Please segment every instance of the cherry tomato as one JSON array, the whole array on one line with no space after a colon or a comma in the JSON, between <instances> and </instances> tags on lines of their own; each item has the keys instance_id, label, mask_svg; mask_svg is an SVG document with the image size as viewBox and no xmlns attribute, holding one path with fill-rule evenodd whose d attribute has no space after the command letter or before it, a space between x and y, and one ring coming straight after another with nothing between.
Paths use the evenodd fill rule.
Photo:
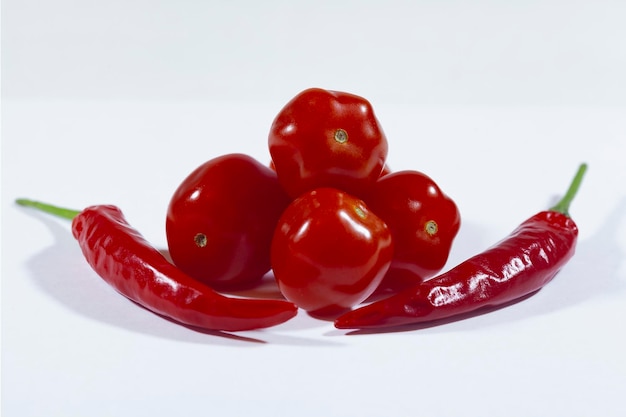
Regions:
<instances>
[{"instance_id":1,"label":"cherry tomato","mask_svg":"<svg viewBox=\"0 0 626 417\"><path fill-rule=\"evenodd\" d=\"M249 156L241 154L229 154L210 160L197 168L181 183L171 199L167 212L166 231L169 250L173 262L186 273L203 282L216 287L232 287L252 285L270 270L270 246L275 226L280 216L291 200L279 185L275 172Z\"/></svg>"},{"instance_id":2,"label":"cherry tomato","mask_svg":"<svg viewBox=\"0 0 626 417\"><path fill-rule=\"evenodd\" d=\"M460 227L460 215L456 205L429 176L416 171L399 171L382 176L371 189L366 201L370 208L385 221L392 233L394 244L394 255L390 268L381 285L381 289L398 291L433 276L443 268L448 258L453 241Z\"/></svg>"},{"instance_id":3,"label":"cherry tomato","mask_svg":"<svg viewBox=\"0 0 626 417\"><path fill-rule=\"evenodd\" d=\"M303 194L292 202L280 218L272 241L271 254L272 268L279 287L285 297L313 315L326 316L341 312L363 301L377 288L390 264L393 252L393 245L390 231L385 223L369 209L363 201L336 189L321 188Z\"/></svg>"},{"instance_id":4,"label":"cherry tomato","mask_svg":"<svg viewBox=\"0 0 626 417\"><path fill-rule=\"evenodd\" d=\"M388 145L386 138L369 102L361 97L346 93L313 88L303 91L289 102L279 113L272 124L269 136L269 148L280 183L290 196L294 198L307 191L321 187L337 188L357 196L361 195L380 175L387 157Z\"/></svg>"}]
</instances>

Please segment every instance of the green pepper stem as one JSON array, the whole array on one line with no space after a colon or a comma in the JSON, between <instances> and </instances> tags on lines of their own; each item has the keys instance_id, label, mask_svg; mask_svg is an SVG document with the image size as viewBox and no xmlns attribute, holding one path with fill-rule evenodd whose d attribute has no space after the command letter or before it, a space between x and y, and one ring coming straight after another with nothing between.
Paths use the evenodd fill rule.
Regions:
<instances>
[{"instance_id":1,"label":"green pepper stem","mask_svg":"<svg viewBox=\"0 0 626 417\"><path fill-rule=\"evenodd\" d=\"M79 214L81 210L76 210L72 209L64 208L41 202L33 200L25 199L21 198L16 200L16 204L27 207L31 207L55 216L71 220Z\"/></svg>"},{"instance_id":2,"label":"green pepper stem","mask_svg":"<svg viewBox=\"0 0 626 417\"><path fill-rule=\"evenodd\" d=\"M582 181L584 175L587 169L587 163L582 163L579 167L577 172L570 185L566 193L558 203L549 210L561 213L569 217L569 208L572 201L577 193Z\"/></svg>"}]
</instances>

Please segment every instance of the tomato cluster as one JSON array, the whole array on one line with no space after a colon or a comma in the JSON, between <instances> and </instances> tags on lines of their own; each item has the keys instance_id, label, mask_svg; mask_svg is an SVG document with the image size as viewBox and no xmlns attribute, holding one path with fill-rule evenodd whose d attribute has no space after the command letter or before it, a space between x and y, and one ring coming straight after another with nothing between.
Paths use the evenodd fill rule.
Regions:
<instances>
[{"instance_id":1,"label":"tomato cluster","mask_svg":"<svg viewBox=\"0 0 626 417\"><path fill-rule=\"evenodd\" d=\"M433 276L443 268L460 225L460 216L456 205L426 174L411 170L392 172L385 166L388 150L387 139L368 101L356 95L319 89L308 89L295 96L277 115L271 127L268 142L272 166L267 166L244 154L229 154L208 161L192 172L180 185L172 197L167 213L166 230L169 249L173 262L186 273L212 286L224 289L255 285L271 270L284 297L315 316L333 316L357 305L378 291L395 292Z\"/></svg>"}]
</instances>

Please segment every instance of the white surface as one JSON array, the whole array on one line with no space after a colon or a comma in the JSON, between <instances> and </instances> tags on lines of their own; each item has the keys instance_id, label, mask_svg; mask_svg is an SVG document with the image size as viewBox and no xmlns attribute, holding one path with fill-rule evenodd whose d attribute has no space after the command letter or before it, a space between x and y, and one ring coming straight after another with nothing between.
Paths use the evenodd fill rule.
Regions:
<instances>
[{"instance_id":1,"label":"white surface","mask_svg":"<svg viewBox=\"0 0 626 417\"><path fill-rule=\"evenodd\" d=\"M564 2L313 1L309 2L71 1L4 0L2 6L2 416L167 416L197 413L227 416L622 416L626 377L624 318L626 314L626 80L626 6L622 1ZM459 204L464 221L450 258L449 267L495 242L527 217L547 207L566 188L580 161L589 162L589 170L571 211L580 228L578 253L552 283L530 299L490 314L417 331L352 335L300 313L294 320L271 329L231 334L200 334L161 319L118 296L89 269L71 237L67 223L14 206L15 197L30 197L75 208L98 203L119 204L132 224L157 246L165 247L164 218L169 197L180 181L201 162L227 152L245 152L267 162L266 136L274 115L294 94L311 85L364 95L372 102L390 142L390 167L419 169L431 175Z\"/></svg>"}]
</instances>

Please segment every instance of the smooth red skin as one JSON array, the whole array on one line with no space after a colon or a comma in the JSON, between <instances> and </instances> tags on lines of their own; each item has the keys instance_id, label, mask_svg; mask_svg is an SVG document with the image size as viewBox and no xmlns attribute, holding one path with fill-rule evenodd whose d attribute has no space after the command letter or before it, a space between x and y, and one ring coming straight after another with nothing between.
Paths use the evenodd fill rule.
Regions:
<instances>
[{"instance_id":1,"label":"smooth red skin","mask_svg":"<svg viewBox=\"0 0 626 417\"><path fill-rule=\"evenodd\" d=\"M362 302L376 289L388 268L393 254L393 244L390 231L384 222L366 207L364 202L344 192L329 188L320 188L304 194L294 201L284 212L276 229L271 250L272 267L279 287L285 297L313 315L326 316L341 312Z\"/></svg>"},{"instance_id":2,"label":"smooth red skin","mask_svg":"<svg viewBox=\"0 0 626 417\"><path fill-rule=\"evenodd\" d=\"M322 187L330 187L340 189L356 196L361 196L376 180L380 176L387 156L388 146L387 140L369 102L361 97L346 93L313 88L303 91L290 101L277 115L271 127L268 140L270 153L281 185L293 199L307 191ZM344 129L348 134L348 142L338 143L334 138L336 129Z\"/></svg>"},{"instance_id":3,"label":"smooth red skin","mask_svg":"<svg viewBox=\"0 0 626 417\"><path fill-rule=\"evenodd\" d=\"M368 205L390 228L394 242L394 255L390 268L379 289L397 292L438 274L446 264L454 239L459 231L461 220L459 211L454 201L448 197L430 177L418 171L399 171L382 176L372 187L365 199ZM425 227L429 220L434 220L438 226L437 233L430 235Z\"/></svg>"},{"instance_id":4,"label":"smooth red skin","mask_svg":"<svg viewBox=\"0 0 626 417\"><path fill-rule=\"evenodd\" d=\"M543 211L526 220L507 237L486 251L467 260L447 272L390 297L350 312L338 318L335 322L336 328L378 328L421 323L464 315L486 307L501 306L534 293L552 280L557 273L574 255L578 232L578 228L572 219L556 211Z\"/></svg>"},{"instance_id":5,"label":"smooth red skin","mask_svg":"<svg viewBox=\"0 0 626 417\"><path fill-rule=\"evenodd\" d=\"M104 280L124 296L153 312L189 326L212 330L235 331L268 327L282 323L297 315L297 307L292 303L282 300L257 300L226 297L185 274L169 262L157 249L152 246L133 228L128 224L118 207L105 205L89 207L76 216L72 223L72 233L77 240L88 263Z\"/></svg>"},{"instance_id":6,"label":"smooth red skin","mask_svg":"<svg viewBox=\"0 0 626 417\"><path fill-rule=\"evenodd\" d=\"M174 264L189 275L215 288L232 288L254 285L270 270L270 246L275 226L280 216L291 200L279 185L275 172L249 156L241 154L229 154L208 161L197 168L181 183L171 198L167 213L166 230L169 251ZM193 239L199 233L204 233L208 237L207 246L199 247Z\"/></svg>"}]
</instances>

